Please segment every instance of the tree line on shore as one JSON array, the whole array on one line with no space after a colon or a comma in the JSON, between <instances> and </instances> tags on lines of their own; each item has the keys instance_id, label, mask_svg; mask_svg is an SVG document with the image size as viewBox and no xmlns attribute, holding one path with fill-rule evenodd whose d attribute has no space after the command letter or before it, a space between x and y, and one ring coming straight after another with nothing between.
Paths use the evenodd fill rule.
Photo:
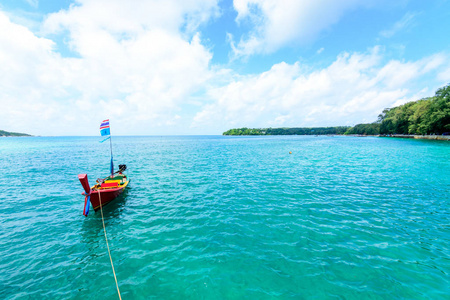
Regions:
<instances>
[{"instance_id":1,"label":"tree line on shore","mask_svg":"<svg viewBox=\"0 0 450 300\"><path fill-rule=\"evenodd\" d=\"M370 135L403 134L421 135L438 134L445 134L450 132L450 84L437 90L434 96L415 101L409 102L397 107L384 109L376 122L370 123L358 124L353 127L347 126L302 128L243 128L231 129L223 133L223 135L340 135L344 134L349 135Z\"/></svg>"},{"instance_id":2,"label":"tree line on shore","mask_svg":"<svg viewBox=\"0 0 450 300\"><path fill-rule=\"evenodd\" d=\"M326 135L343 134L351 127L342 126L338 127L326 127L304 128L243 128L231 129L223 133L223 135Z\"/></svg>"}]
</instances>

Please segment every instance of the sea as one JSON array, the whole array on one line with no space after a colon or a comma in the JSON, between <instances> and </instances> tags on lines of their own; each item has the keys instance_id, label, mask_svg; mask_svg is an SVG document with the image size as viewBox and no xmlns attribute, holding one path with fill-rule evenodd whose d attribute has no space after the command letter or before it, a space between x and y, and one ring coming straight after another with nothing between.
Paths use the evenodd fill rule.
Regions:
<instances>
[{"instance_id":1,"label":"sea","mask_svg":"<svg viewBox=\"0 0 450 300\"><path fill-rule=\"evenodd\" d=\"M123 195L104 208L103 214L108 243L122 299L450 299L450 142L374 137L314 136L158 136L120 137L112 136L112 148L115 165L126 164L130 183ZM100 143L101 137L14 137L0 139L0 299L119 299L106 242L101 213L91 210L87 217L83 216L84 198L77 174L87 173L91 184L109 174L110 142Z\"/></svg>"}]
</instances>

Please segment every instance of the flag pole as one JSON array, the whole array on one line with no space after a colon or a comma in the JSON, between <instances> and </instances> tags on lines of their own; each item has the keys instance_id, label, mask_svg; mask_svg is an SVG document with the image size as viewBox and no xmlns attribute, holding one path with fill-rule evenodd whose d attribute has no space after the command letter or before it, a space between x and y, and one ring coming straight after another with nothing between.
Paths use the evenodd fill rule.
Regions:
<instances>
[{"instance_id":1,"label":"flag pole","mask_svg":"<svg viewBox=\"0 0 450 300\"><path fill-rule=\"evenodd\" d=\"M111 161L110 171L111 173L111 178L115 177L114 176L114 170L113 159L112 144L112 136L110 131L110 145ZM110 129L111 131L111 128Z\"/></svg>"}]
</instances>

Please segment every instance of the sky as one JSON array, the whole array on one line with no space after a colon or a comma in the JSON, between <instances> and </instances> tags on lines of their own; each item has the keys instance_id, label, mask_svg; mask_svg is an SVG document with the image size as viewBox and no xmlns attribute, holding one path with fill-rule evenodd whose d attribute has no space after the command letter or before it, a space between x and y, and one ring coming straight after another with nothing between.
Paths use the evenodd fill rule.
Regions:
<instances>
[{"instance_id":1,"label":"sky","mask_svg":"<svg viewBox=\"0 0 450 300\"><path fill-rule=\"evenodd\" d=\"M450 83L450 0L226 0L74 0L49 1L39 0L0 0L0 130L12 131L44 136L98 136L101 120L110 119L112 135L219 135L231 128L350 126L376 121L382 110L433 95L437 89Z\"/></svg>"}]
</instances>

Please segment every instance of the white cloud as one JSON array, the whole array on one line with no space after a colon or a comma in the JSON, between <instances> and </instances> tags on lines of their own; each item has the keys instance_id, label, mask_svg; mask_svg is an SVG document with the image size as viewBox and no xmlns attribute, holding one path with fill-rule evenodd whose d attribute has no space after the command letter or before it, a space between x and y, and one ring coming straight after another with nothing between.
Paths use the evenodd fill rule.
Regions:
<instances>
[{"instance_id":1,"label":"white cloud","mask_svg":"<svg viewBox=\"0 0 450 300\"><path fill-rule=\"evenodd\" d=\"M435 76L448 66L448 55L438 54L415 61L409 62L391 61L384 63L384 52L382 48L376 47L365 53L343 53L328 67L314 71L302 71L310 68L304 68L298 63L292 65L284 63L274 65L271 70L260 74L238 77L227 85L211 90L209 94L214 101L203 108L195 117L193 126L204 126L215 122L219 128L284 126L323 126L352 125L356 123L376 121L378 114L385 108L419 99L428 94L416 91L417 81L430 75Z\"/></svg>"},{"instance_id":2,"label":"white cloud","mask_svg":"<svg viewBox=\"0 0 450 300\"><path fill-rule=\"evenodd\" d=\"M26 0L27 3L31 6L35 8L37 8L39 3L39 1L37 0Z\"/></svg>"},{"instance_id":3,"label":"white cloud","mask_svg":"<svg viewBox=\"0 0 450 300\"><path fill-rule=\"evenodd\" d=\"M292 43L297 44L305 44L315 39L320 32L339 21L344 13L359 6L365 6L372 1L348 0L343 0L339 1L331 0L304 1L292 0L285 1L267 0L233 0L234 7L238 14L236 21L239 23L251 22L253 28L248 35L241 38L237 45L232 41L233 52L237 56L244 56L256 53L271 53L282 47Z\"/></svg>"},{"instance_id":4,"label":"white cloud","mask_svg":"<svg viewBox=\"0 0 450 300\"><path fill-rule=\"evenodd\" d=\"M429 88L434 90L436 82L447 84L449 76L448 54L440 53L415 61L387 60L383 47L376 47L365 53L342 53L327 67L315 70L298 62L289 64L283 62L273 65L269 71L252 75L241 75L231 70L211 65L212 52L202 44L202 37L198 31L198 27L218 15L217 2L174 1L138 2L125 2L117 0L82 0L68 9L46 16L38 36L0 10L0 129L42 135L95 135L99 120L110 118L116 134L190 134L219 133L231 127L306 126L343 125L375 120L377 115L383 108L430 95L416 87L418 82L433 77ZM254 35L255 48L260 43L276 48L301 34L301 30L291 36L280 37L279 43L271 44L269 37L284 28L279 18L271 17L275 22L262 21L262 35ZM241 7L239 19L241 23L254 16L254 6ZM73 52L73 58L59 53L61 40L66 41ZM351 9L356 2L348 1L340 7L340 11ZM322 30L327 22L322 21L317 30ZM236 49L241 52L243 44L238 44Z\"/></svg>"},{"instance_id":5,"label":"white cloud","mask_svg":"<svg viewBox=\"0 0 450 300\"><path fill-rule=\"evenodd\" d=\"M68 29L72 35L72 39L76 41L76 38L86 30L95 28L105 30L112 33L133 35L148 30L159 28L163 28L167 31L177 34L182 26L190 33L194 32L200 24L206 22L210 19L218 16L219 10L216 0L195 1L169 0L160 1L156 0L151 1L133 0L126 1L114 0L78 0L76 5L72 4L68 10L64 10L50 15L45 22L44 29L50 32L57 31L63 29Z\"/></svg>"},{"instance_id":6,"label":"white cloud","mask_svg":"<svg viewBox=\"0 0 450 300\"><path fill-rule=\"evenodd\" d=\"M447 67L447 68L438 74L438 80L445 82L448 84L450 84L450 66Z\"/></svg>"},{"instance_id":7,"label":"white cloud","mask_svg":"<svg viewBox=\"0 0 450 300\"><path fill-rule=\"evenodd\" d=\"M62 76L60 65L61 58L53 52L54 43L50 40L36 37L24 26L13 24L6 15L0 12L0 64L2 72L0 72L0 104L2 108L0 112L0 118L7 128L24 128L31 123L28 119L36 115L41 122L51 118L59 105L52 100L65 93L61 85L57 83ZM47 99L47 105L41 103L42 99ZM34 128L39 128L40 121Z\"/></svg>"},{"instance_id":8,"label":"white cloud","mask_svg":"<svg viewBox=\"0 0 450 300\"><path fill-rule=\"evenodd\" d=\"M436 69L444 65L446 61L446 56L443 54L436 54L414 62L402 62L394 60L389 62L383 67L379 70L376 80L379 81L383 81L386 85L389 88L403 85L409 81Z\"/></svg>"},{"instance_id":9,"label":"white cloud","mask_svg":"<svg viewBox=\"0 0 450 300\"><path fill-rule=\"evenodd\" d=\"M385 30L381 32L380 33L381 36L386 38L390 38L399 32L408 28L409 28L414 25L414 20L416 16L416 14L409 12L402 17L402 19L395 23L392 27L392 28Z\"/></svg>"},{"instance_id":10,"label":"white cloud","mask_svg":"<svg viewBox=\"0 0 450 300\"><path fill-rule=\"evenodd\" d=\"M209 66L212 55L202 44L200 35L195 31L201 22L206 22L218 14L217 1L127 1L92 1L80 1L68 9L48 15L40 33L48 35L68 33L66 40L78 57L63 57L55 51L56 45L51 39L39 38L25 27L13 23L5 14L0 11L0 64L2 69L0 87L1 94L0 105L2 106L0 127L37 134L95 134L90 128L97 127L99 120L108 117L117 121L126 121L128 127L114 131L123 135L131 130L137 133L150 133L149 127L153 128L157 125L173 125L184 120L179 115L181 102L192 93L201 88L203 83L211 76ZM59 124L66 124L64 128Z\"/></svg>"}]
</instances>

